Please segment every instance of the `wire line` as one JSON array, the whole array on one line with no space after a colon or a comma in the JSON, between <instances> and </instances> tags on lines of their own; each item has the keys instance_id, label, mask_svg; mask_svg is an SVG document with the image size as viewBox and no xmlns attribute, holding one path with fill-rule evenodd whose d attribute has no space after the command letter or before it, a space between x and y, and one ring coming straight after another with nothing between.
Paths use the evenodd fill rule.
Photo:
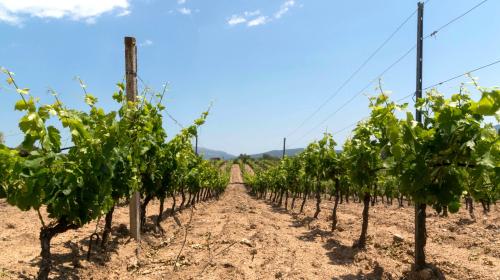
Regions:
<instances>
[{"instance_id":1,"label":"wire line","mask_svg":"<svg viewBox=\"0 0 500 280\"><path fill-rule=\"evenodd\" d=\"M390 70L394 67L411 53L416 47L416 45L415 45L409 49L401 56L386 68L366 85L359 91L355 94L348 100L344 103L336 110L330 114L317 125L308 131L298 139L296 140L298 141L302 139L314 131L319 127L321 126L332 117L335 115L344 108L350 103L357 97L360 95L374 83L377 81Z\"/></svg>"},{"instance_id":2,"label":"wire line","mask_svg":"<svg viewBox=\"0 0 500 280\"><path fill-rule=\"evenodd\" d=\"M182 129L185 127L170 114L166 111L165 110L166 115L176 124Z\"/></svg>"},{"instance_id":3,"label":"wire line","mask_svg":"<svg viewBox=\"0 0 500 280\"><path fill-rule=\"evenodd\" d=\"M454 18L442 26L437 29L426 36L423 38L425 39L429 37L434 36L439 32L453 23L460 19L474 10L482 5L488 1L489 0L483 0L483 1L474 6L470 9L464 13Z\"/></svg>"},{"instance_id":4,"label":"wire line","mask_svg":"<svg viewBox=\"0 0 500 280\"><path fill-rule=\"evenodd\" d=\"M365 59L363 63L347 78L335 92L329 97L311 114L295 128L292 132L287 135L287 138L295 133L306 123L313 117L327 104L347 86L347 85L375 56L377 54L384 48L401 29L412 17L416 14L417 10L415 10L385 39L381 45L375 49L367 59Z\"/></svg>"},{"instance_id":5,"label":"wire line","mask_svg":"<svg viewBox=\"0 0 500 280\"><path fill-rule=\"evenodd\" d=\"M488 64L481 66L466 72L455 76L442 81L435 84L429 86L423 89L424 90L425 90L438 86L456 79L466 75L470 73L475 72L480 70L497 64L500 63L500 59L498 60L497 60Z\"/></svg>"},{"instance_id":6,"label":"wire line","mask_svg":"<svg viewBox=\"0 0 500 280\"><path fill-rule=\"evenodd\" d=\"M336 110L324 119L317 125L300 137L297 141L299 141L314 131L321 126L340 111L344 108L350 103L358 96L364 92L367 88L380 78L391 69L412 52L417 47L416 43L415 45L388 67L380 74L376 78L372 80L361 90L351 97L348 101L343 104ZM436 35L439 32L471 12L482 5L489 0L483 0L462 14L454 18L443 25L423 38L423 40ZM444 81L428 87L427 87L422 90L426 90L430 88L450 81L458 78L472 72L491 66L500 62L499 60L472 70L460 75L451 78ZM413 93L406 96L397 101L401 101L415 94ZM412 14L405 22L409 20L415 13L414 11ZM429 0L424 3L427 3L431 0Z\"/></svg>"}]
</instances>

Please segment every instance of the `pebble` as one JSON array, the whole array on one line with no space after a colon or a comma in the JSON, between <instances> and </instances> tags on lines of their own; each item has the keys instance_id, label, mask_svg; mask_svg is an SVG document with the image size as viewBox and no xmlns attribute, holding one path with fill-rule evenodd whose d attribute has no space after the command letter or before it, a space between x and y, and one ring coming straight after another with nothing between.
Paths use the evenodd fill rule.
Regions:
<instances>
[{"instance_id":1,"label":"pebble","mask_svg":"<svg viewBox=\"0 0 500 280\"><path fill-rule=\"evenodd\" d=\"M247 239L243 239L239 242L242 244L244 244L250 247L253 247L253 244Z\"/></svg>"},{"instance_id":2,"label":"pebble","mask_svg":"<svg viewBox=\"0 0 500 280\"><path fill-rule=\"evenodd\" d=\"M404 237L402 235L398 234L393 234L393 243L400 243L404 242Z\"/></svg>"}]
</instances>

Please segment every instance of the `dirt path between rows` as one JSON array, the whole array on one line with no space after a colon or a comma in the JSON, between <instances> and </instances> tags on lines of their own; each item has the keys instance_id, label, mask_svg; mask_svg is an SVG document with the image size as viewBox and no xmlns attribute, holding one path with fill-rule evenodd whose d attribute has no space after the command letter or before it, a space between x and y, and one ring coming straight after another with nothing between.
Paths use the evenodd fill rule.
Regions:
<instances>
[{"instance_id":1,"label":"dirt path between rows","mask_svg":"<svg viewBox=\"0 0 500 280\"><path fill-rule=\"evenodd\" d=\"M193 278L212 279L323 279L333 271L338 275L348 274L349 270L341 265L329 265L331 261L326 250L321 243L306 242L308 230L297 223L291 216L273 208L266 203L253 199L242 184L241 173L238 165L233 165L231 179L232 183L218 202L208 206L193 218L187 240L186 250L183 254L188 265L180 267L179 272L167 275L177 279L189 279ZM158 252L158 257L170 259L176 251L170 247Z\"/></svg>"}]
</instances>

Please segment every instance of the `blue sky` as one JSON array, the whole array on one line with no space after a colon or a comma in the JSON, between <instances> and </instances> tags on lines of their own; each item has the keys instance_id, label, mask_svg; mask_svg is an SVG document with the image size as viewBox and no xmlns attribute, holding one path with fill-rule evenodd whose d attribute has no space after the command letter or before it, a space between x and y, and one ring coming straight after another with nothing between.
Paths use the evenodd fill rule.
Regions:
<instances>
[{"instance_id":1,"label":"blue sky","mask_svg":"<svg viewBox=\"0 0 500 280\"><path fill-rule=\"evenodd\" d=\"M188 124L213 102L213 107L207 123L201 130L199 146L224 150L233 154L261 152L282 147L282 137L287 136L290 147L302 147L326 131L335 132L368 115L367 97L362 94L322 125L318 124L358 92L371 80L416 43L416 16L412 18L388 44L319 112L297 130L298 125L332 94L349 76L391 33L396 27L416 9L417 1L409 0L342 1L268 0L99 0L56 0L46 1L24 0L0 0L0 65L16 73L16 78L21 87L27 87L44 102L52 102L48 89L53 88L70 107L85 108L81 91L74 77L79 76L85 81L90 92L99 98L100 105L108 110L117 108L111 99L116 83L122 80L124 74L123 36L135 36L139 44L138 56L139 74L148 85L159 90L166 81L170 84L166 104L170 114L183 124ZM426 40L424 48L424 87L500 58L500 16L500 1L491 0ZM431 0L425 7L424 34L428 34L481 1ZM384 89L392 91L395 99L408 95L415 89L415 53L413 52L383 76ZM16 123L21 115L13 110L17 95L6 89L7 85L2 77L0 92L0 130L6 134L7 145L16 145L22 140ZM500 64L474 73L483 87L500 85ZM461 78L438 88L451 95L465 79ZM179 129L170 119L164 118L169 135L175 134ZM340 144L349 136L351 128L333 135ZM363 93L375 94L375 83Z\"/></svg>"}]
</instances>

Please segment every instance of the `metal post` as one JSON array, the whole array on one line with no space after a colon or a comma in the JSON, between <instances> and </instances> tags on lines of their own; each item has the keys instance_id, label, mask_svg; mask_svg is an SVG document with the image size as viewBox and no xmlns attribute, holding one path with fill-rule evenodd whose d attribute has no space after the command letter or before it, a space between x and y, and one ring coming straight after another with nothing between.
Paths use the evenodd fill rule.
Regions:
<instances>
[{"instance_id":1,"label":"metal post","mask_svg":"<svg viewBox=\"0 0 500 280\"><path fill-rule=\"evenodd\" d=\"M198 155L198 135L196 135L195 138L195 154Z\"/></svg>"},{"instance_id":2,"label":"metal post","mask_svg":"<svg viewBox=\"0 0 500 280\"><path fill-rule=\"evenodd\" d=\"M426 266L425 257L426 233L426 204L421 202L415 201L415 268L416 271L422 270ZM420 2L418 4L417 40L417 50L416 83L416 100L422 97L423 52L423 23L424 3ZM422 116L420 110L416 109L416 121L422 124Z\"/></svg>"},{"instance_id":3,"label":"metal post","mask_svg":"<svg viewBox=\"0 0 500 280\"><path fill-rule=\"evenodd\" d=\"M126 93L128 101L135 102L137 98L137 56L136 39L132 37L125 37L124 41L125 45L125 59L126 81ZM140 196L139 192L135 192L132 196L130 200L129 208L130 224L130 231L131 237L140 242Z\"/></svg>"},{"instance_id":4,"label":"metal post","mask_svg":"<svg viewBox=\"0 0 500 280\"><path fill-rule=\"evenodd\" d=\"M417 34L417 50L416 73L416 98L417 100L422 97L422 84L423 62L423 21L424 3L419 1L418 6L418 11ZM420 110L416 110L416 121L422 122L422 118Z\"/></svg>"},{"instance_id":5,"label":"metal post","mask_svg":"<svg viewBox=\"0 0 500 280\"><path fill-rule=\"evenodd\" d=\"M284 159L285 158L286 148L286 136L283 140L283 151L282 158Z\"/></svg>"}]
</instances>

